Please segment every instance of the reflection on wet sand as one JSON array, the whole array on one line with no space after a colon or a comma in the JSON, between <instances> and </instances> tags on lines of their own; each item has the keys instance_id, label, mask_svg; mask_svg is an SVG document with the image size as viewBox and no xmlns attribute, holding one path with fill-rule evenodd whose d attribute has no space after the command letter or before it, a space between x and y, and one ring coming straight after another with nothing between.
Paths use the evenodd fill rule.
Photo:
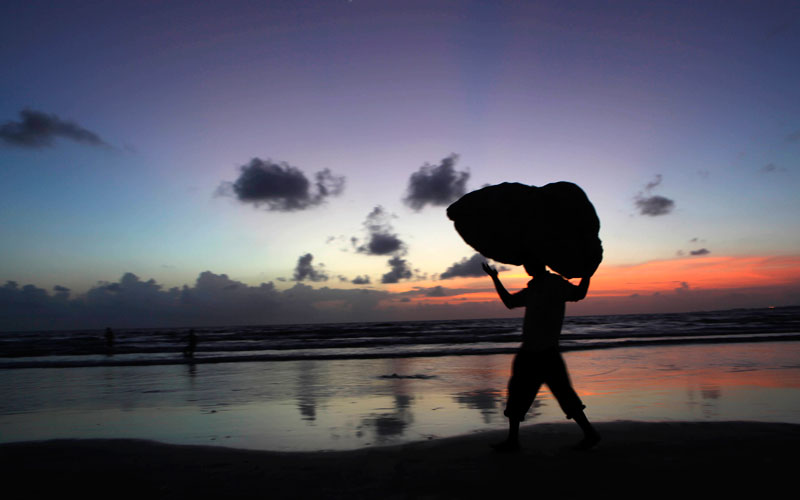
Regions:
<instances>
[{"instance_id":1,"label":"reflection on wet sand","mask_svg":"<svg viewBox=\"0 0 800 500\"><path fill-rule=\"evenodd\" d=\"M493 417L497 415L497 408L502 405L503 395L498 391L494 389L482 389L479 390L461 393L454 396L454 400L460 405L465 408L472 409L480 411L484 423L488 424L493 422Z\"/></svg>"},{"instance_id":2,"label":"reflection on wet sand","mask_svg":"<svg viewBox=\"0 0 800 500\"><path fill-rule=\"evenodd\" d=\"M319 381L316 372L317 367L315 363L308 361L300 361L297 365L297 382L296 386L297 404L302 420L313 423L316 419L316 411L317 403L315 394Z\"/></svg>"},{"instance_id":3,"label":"reflection on wet sand","mask_svg":"<svg viewBox=\"0 0 800 500\"><path fill-rule=\"evenodd\" d=\"M218 443L237 447L282 450L346 449L462 434L480 430L504 428L505 386L512 356L507 355L425 358L208 364L189 369L185 366L117 367L3 370L0 390L0 441L85 437L107 438L126 437L195 444ZM565 353L574 378L580 379L580 395L597 420L753 420L800 423L796 402L800 397L800 343L787 342L755 345L675 346L611 349ZM563 421L563 414L545 387L526 419L526 424Z\"/></svg>"}]
</instances>

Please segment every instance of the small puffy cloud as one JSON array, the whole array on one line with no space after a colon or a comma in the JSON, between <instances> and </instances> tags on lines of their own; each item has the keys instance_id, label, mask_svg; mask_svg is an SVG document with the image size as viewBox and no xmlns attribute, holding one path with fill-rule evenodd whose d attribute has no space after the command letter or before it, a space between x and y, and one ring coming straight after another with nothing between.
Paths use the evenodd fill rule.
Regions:
<instances>
[{"instance_id":1,"label":"small puffy cloud","mask_svg":"<svg viewBox=\"0 0 800 500\"><path fill-rule=\"evenodd\" d=\"M698 256L710 254L711 253L709 249L704 248L700 248L700 249L690 251L690 255L694 256Z\"/></svg>"},{"instance_id":2,"label":"small puffy cloud","mask_svg":"<svg viewBox=\"0 0 800 500\"><path fill-rule=\"evenodd\" d=\"M216 190L218 195L234 197L243 203L248 203L274 211L294 211L306 209L320 205L330 196L337 196L344 190L345 177L333 175L328 168L316 173L312 183L300 169L284 162L278 163L253 157L249 163L240 167L240 176L233 182L223 182Z\"/></svg>"},{"instance_id":3,"label":"small puffy cloud","mask_svg":"<svg viewBox=\"0 0 800 500\"><path fill-rule=\"evenodd\" d=\"M390 271L383 275L381 282L387 284L396 283L404 279L412 279L413 273L408 262L397 255L388 261L390 267Z\"/></svg>"},{"instance_id":4,"label":"small puffy cloud","mask_svg":"<svg viewBox=\"0 0 800 500\"><path fill-rule=\"evenodd\" d=\"M324 272L316 268L312 264L313 256L311 252L299 257L292 279L295 281L301 281L308 280L316 282L321 281L326 281L330 278Z\"/></svg>"},{"instance_id":5,"label":"small puffy cloud","mask_svg":"<svg viewBox=\"0 0 800 500\"><path fill-rule=\"evenodd\" d=\"M635 198L635 204L641 215L645 215L653 217L668 214L674 209L675 205L674 200L668 198L660 195L651 195L652 190L661 184L662 180L661 174L657 174L654 180L646 184L643 191L637 194Z\"/></svg>"},{"instance_id":6,"label":"small puffy cloud","mask_svg":"<svg viewBox=\"0 0 800 500\"><path fill-rule=\"evenodd\" d=\"M55 138L62 138L94 146L108 146L108 144L95 133L73 122L62 119L54 114L48 114L30 109L25 109L19 112L20 121L9 121L0 126L0 141L8 145L24 148L35 149L53 146Z\"/></svg>"},{"instance_id":7,"label":"small puffy cloud","mask_svg":"<svg viewBox=\"0 0 800 500\"><path fill-rule=\"evenodd\" d=\"M420 210L427 204L435 206L446 206L465 194L466 190L466 183L470 176L469 172L456 171L454 167L459 155L453 154L442 160L440 164L436 165L425 164L416 172L412 174L409 180L406 196L403 201L414 210Z\"/></svg>"},{"instance_id":8,"label":"small puffy cloud","mask_svg":"<svg viewBox=\"0 0 800 500\"><path fill-rule=\"evenodd\" d=\"M773 163L768 164L761 167L760 172L768 174L778 172L782 172L786 170L784 167L777 166L777 165Z\"/></svg>"},{"instance_id":9,"label":"small puffy cloud","mask_svg":"<svg viewBox=\"0 0 800 500\"><path fill-rule=\"evenodd\" d=\"M401 255L405 253L406 249L405 245L398 235L394 233L390 220L392 216L385 211L382 206L378 205L370 213L363 224L367 233L366 241L360 245L358 238L351 238L351 242L356 248L356 252L372 255Z\"/></svg>"},{"instance_id":10,"label":"small puffy cloud","mask_svg":"<svg viewBox=\"0 0 800 500\"><path fill-rule=\"evenodd\" d=\"M482 268L482 264L487 261L481 254L477 253L468 258L465 258L460 261L453 264L439 276L439 279L448 279L458 277L481 277L486 275ZM507 267L500 266L497 271L504 271L508 269Z\"/></svg>"},{"instance_id":11,"label":"small puffy cloud","mask_svg":"<svg viewBox=\"0 0 800 500\"><path fill-rule=\"evenodd\" d=\"M361 285L369 284L372 282L371 281L368 275L363 275L365 276L358 276L352 280L351 281L352 284Z\"/></svg>"},{"instance_id":12,"label":"small puffy cloud","mask_svg":"<svg viewBox=\"0 0 800 500\"><path fill-rule=\"evenodd\" d=\"M637 198L635 202L638 209L641 215L654 216L664 215L670 213L674 208L675 204L673 200L659 195L652 196Z\"/></svg>"}]
</instances>

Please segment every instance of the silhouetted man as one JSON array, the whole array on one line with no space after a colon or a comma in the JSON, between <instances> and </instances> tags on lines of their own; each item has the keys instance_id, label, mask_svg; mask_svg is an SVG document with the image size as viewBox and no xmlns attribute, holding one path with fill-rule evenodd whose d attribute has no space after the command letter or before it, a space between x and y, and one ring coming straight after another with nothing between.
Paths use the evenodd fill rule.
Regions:
<instances>
[{"instance_id":1,"label":"silhouetted man","mask_svg":"<svg viewBox=\"0 0 800 500\"><path fill-rule=\"evenodd\" d=\"M508 399L505 414L509 421L509 432L506 440L493 446L497 451L514 451L519 449L519 426L543 383L547 385L568 418L574 419L584 432L584 437L576 449L589 449L599 442L600 437L583 412L585 407L571 385L568 373L559 349L559 340L565 312L565 301L581 301L586 295L590 281L589 277L582 278L577 287L558 275L547 271L543 263L530 262L524 265L526 271L532 278L525 289L513 294L509 293L498 278L498 271L484 262L483 269L492 279L498 294L507 308L525 307L522 342L512 364L512 374L508 386Z\"/></svg>"}]
</instances>

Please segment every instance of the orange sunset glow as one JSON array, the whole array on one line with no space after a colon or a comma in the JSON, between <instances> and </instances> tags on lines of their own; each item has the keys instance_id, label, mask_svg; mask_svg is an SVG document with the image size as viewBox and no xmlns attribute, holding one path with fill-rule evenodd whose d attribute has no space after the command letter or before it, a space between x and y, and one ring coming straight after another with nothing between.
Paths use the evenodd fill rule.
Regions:
<instances>
[{"instance_id":1,"label":"orange sunset glow","mask_svg":"<svg viewBox=\"0 0 800 500\"><path fill-rule=\"evenodd\" d=\"M605 306L617 304L616 313L635 312L637 308L628 309L626 304L633 297L659 297L668 303L672 297L676 309L691 310L692 304L686 302L685 292L716 294L744 293L773 297L778 301L783 294L787 303L791 303L793 285L800 281L800 256L789 255L785 256L708 256L649 261L631 265L601 265L592 279L591 290L586 301L575 306L581 313L590 314L594 313L588 305L602 301ZM499 305L497 296L488 278L473 277L447 280L447 289L458 291L451 294L437 293L437 287L441 287L441 281L417 282L414 286L398 285L392 289L392 293L409 297L402 304L392 301L395 307L429 307L472 304ZM525 287L529 278L519 267L501 273L509 291L515 291Z\"/></svg>"}]
</instances>

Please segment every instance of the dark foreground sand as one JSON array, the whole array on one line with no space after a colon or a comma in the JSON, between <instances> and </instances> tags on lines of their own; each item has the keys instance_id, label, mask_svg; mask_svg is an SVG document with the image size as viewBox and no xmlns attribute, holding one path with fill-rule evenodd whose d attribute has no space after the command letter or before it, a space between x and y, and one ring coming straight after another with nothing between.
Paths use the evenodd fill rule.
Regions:
<instances>
[{"instance_id":1,"label":"dark foreground sand","mask_svg":"<svg viewBox=\"0 0 800 500\"><path fill-rule=\"evenodd\" d=\"M568 447L580 437L575 424L540 424L523 429L524 452L513 454L496 454L487 445L501 438L503 433L486 433L390 447L341 452L297 453L262 452L203 446L177 446L137 440L63 440L29 443L13 443L0 446L0 460L4 493L21 489L15 498L68 498L76 493L78 498L233 498L493 498L552 495L556 498L699 498L768 498L777 495L794 497L800 482L800 425L759 423L652 423L618 422L597 425L605 440L591 452L574 452Z\"/></svg>"}]
</instances>

